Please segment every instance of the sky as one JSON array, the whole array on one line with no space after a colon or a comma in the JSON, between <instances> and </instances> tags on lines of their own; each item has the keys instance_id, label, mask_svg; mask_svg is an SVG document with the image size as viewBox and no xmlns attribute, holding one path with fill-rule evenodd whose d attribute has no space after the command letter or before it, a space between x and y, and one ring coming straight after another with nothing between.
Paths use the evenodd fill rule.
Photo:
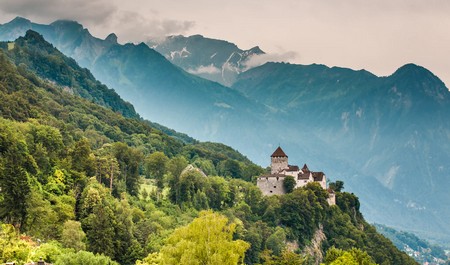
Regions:
<instances>
[{"instance_id":1,"label":"sky","mask_svg":"<svg viewBox=\"0 0 450 265\"><path fill-rule=\"evenodd\" d=\"M414 63L425 67L434 73L450 87L450 1L444 0L276 0L126 0L0 0L0 23L5 23L17 16L25 17L37 23L50 23L58 19L69 19L78 21L95 36L102 38L113 32L117 35L120 43L145 41L149 39L178 34L188 35L199 34L212 38L222 39L237 44L242 50L257 46L270 55L268 59L277 61L282 60L300 64L310 64L314 63L351 68L356 70L365 69L379 76L388 76L405 63Z\"/></svg>"}]
</instances>

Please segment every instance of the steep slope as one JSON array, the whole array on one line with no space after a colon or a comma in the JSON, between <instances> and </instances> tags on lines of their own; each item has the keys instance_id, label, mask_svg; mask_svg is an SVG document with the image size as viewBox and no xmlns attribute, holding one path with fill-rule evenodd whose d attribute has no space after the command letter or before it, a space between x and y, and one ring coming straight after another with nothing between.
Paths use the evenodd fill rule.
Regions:
<instances>
[{"instance_id":1,"label":"steep slope","mask_svg":"<svg viewBox=\"0 0 450 265\"><path fill-rule=\"evenodd\" d=\"M184 36L181 35L177 36L169 36L162 40L156 40L147 42L148 45L163 55L171 62L188 72L210 80L215 81L227 86L232 85L239 74L246 69L245 63L251 56L263 54L265 53L257 46L247 50L241 50L235 44L220 40L203 37L202 35Z\"/></svg>"},{"instance_id":2,"label":"steep slope","mask_svg":"<svg viewBox=\"0 0 450 265\"><path fill-rule=\"evenodd\" d=\"M92 76L87 69L80 68L76 62L61 53L36 32L29 30L24 37L20 37L14 42L0 42L1 72L2 70L1 97L2 101L0 113L3 118L21 121L35 120L40 123L49 124L69 134L75 134L76 138L85 137L96 147L116 141L125 141L133 146L148 141L152 138L148 151L162 150L171 155L175 155L184 151L191 152L193 156L207 157L217 162L226 158L225 154L237 161L254 165L250 160L230 147L216 143L202 143L190 137L158 124L141 119L131 104L123 101L117 93L103 85ZM113 106L119 106L125 108L128 112L123 113ZM66 84L66 80L71 80L70 84ZM202 156L196 153L202 151Z\"/></svg>"},{"instance_id":3,"label":"steep slope","mask_svg":"<svg viewBox=\"0 0 450 265\"><path fill-rule=\"evenodd\" d=\"M249 155L257 156L261 153L255 147L257 142L264 142L271 137L257 133L264 130L264 119L270 119L268 109L241 95L240 93L215 83L190 74L175 66L161 55L143 43L137 45L133 44L118 45L113 34L103 40L94 37L78 23L71 21L57 21L49 25L36 24L22 18L17 19L0 26L0 39L9 40L21 33L27 28L35 30L41 34L51 43L65 54L74 58L81 66L86 67L103 83L116 90L121 97L128 101L132 102L138 112L145 118L165 125L178 131L182 131L198 139L213 141L220 141L233 146L239 146ZM241 135L240 139L236 139L235 134ZM245 143L241 139L248 139Z\"/></svg>"},{"instance_id":4,"label":"steep slope","mask_svg":"<svg viewBox=\"0 0 450 265\"><path fill-rule=\"evenodd\" d=\"M450 261L450 257L445 254L445 250L438 246L431 244L425 240L419 238L415 235L407 232L400 231L381 225L375 224L377 231L392 241L397 248L406 252L409 256L414 257L415 260L421 264L423 264L427 262L431 264L445 264Z\"/></svg>"},{"instance_id":5,"label":"steep slope","mask_svg":"<svg viewBox=\"0 0 450 265\"><path fill-rule=\"evenodd\" d=\"M139 118L139 116L135 111L133 106L129 103L123 101L114 91L109 89L94 78L92 74L86 69L81 68L74 60L65 56L44 40L41 35L33 31L27 31L25 37L21 37L11 44L3 43L2 47L17 64L26 69L34 72L41 77L59 85L68 92L82 97L120 113L126 117Z\"/></svg>"},{"instance_id":6,"label":"steep slope","mask_svg":"<svg viewBox=\"0 0 450 265\"><path fill-rule=\"evenodd\" d=\"M367 182L366 176L374 176L380 184L395 195L389 199L391 206L383 209L376 206L372 209L363 209L369 220L387 224L416 232L421 235L449 242L450 232L445 220L450 219L450 211L444 202L450 201L450 195L445 189L450 183L450 168L445 164L450 158L449 131L450 93L443 83L429 71L419 66L409 64L402 67L389 77L377 77L367 72L319 65L296 65L270 63L243 73L233 87L238 90L281 113L286 121L292 124L302 124L304 128L313 132L325 145L319 146L323 152L336 155L349 163L358 172L358 183L351 188L358 191L366 205L377 205L380 199L361 192L360 182ZM322 165L331 176L342 174L336 166ZM304 142L305 148L318 149L317 142ZM369 193L376 194L380 188L375 185ZM296 138L296 132L291 130L291 137ZM397 213L389 211L396 208ZM434 231L433 236L428 231Z\"/></svg>"}]
</instances>

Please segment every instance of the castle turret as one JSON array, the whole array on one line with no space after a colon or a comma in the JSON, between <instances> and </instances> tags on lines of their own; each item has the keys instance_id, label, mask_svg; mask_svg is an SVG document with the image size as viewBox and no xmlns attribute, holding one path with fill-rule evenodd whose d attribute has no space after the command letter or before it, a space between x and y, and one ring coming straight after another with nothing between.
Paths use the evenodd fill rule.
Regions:
<instances>
[{"instance_id":1,"label":"castle turret","mask_svg":"<svg viewBox=\"0 0 450 265\"><path fill-rule=\"evenodd\" d=\"M278 147L271 156L271 174L275 174L283 170L288 168L288 157L281 148L282 147Z\"/></svg>"}]
</instances>

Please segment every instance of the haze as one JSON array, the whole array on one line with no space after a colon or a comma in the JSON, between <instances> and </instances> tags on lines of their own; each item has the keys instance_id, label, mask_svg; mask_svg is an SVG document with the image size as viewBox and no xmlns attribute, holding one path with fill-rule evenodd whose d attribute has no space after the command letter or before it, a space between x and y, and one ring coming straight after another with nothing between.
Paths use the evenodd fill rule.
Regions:
<instances>
[{"instance_id":1,"label":"haze","mask_svg":"<svg viewBox=\"0 0 450 265\"><path fill-rule=\"evenodd\" d=\"M449 87L450 81L450 1L442 0L421 1L417 0L395 0L363 1L353 0L329 1L283 0L279 1L259 0L238 1L234 0L223 1L199 0L183 1L131 0L127 1L111 0L2 0L0 4L0 23L8 22L16 16L22 16L39 23L49 23L59 19L67 19L76 20L88 28L93 35L103 38L112 32L117 34L121 43L145 41L151 37L161 37L166 35L181 34L185 35L200 34L208 37L227 40L236 44L244 50L257 45L270 54L272 60L282 59L293 63L308 64L314 63L368 70L380 76L389 75L399 67L410 62L426 67L442 79Z\"/></svg>"}]
</instances>

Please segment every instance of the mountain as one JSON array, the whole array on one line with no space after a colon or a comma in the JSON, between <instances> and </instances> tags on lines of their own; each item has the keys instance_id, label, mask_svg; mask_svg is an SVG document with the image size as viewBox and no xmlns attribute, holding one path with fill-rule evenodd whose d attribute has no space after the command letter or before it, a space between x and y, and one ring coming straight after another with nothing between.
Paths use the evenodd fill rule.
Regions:
<instances>
[{"instance_id":1,"label":"mountain","mask_svg":"<svg viewBox=\"0 0 450 265\"><path fill-rule=\"evenodd\" d=\"M110 100L121 106L127 106L114 91L102 94L103 88L94 78L93 85L85 85L79 77L89 77L88 73L55 49L36 32L29 31L14 42L0 42L0 197L0 262L23 264L31 260L44 259L55 264L131 264L180 263L184 259L200 263L206 257L216 260L241 260L247 264L257 264L274 261L289 264L309 261L319 263L327 256L327 264L334 260L362 259L369 264L417 264L365 221L359 210L359 200L354 194L336 191L337 205L327 205L328 192L317 185L310 185L279 197L264 197L255 185L245 180L262 173L262 169L231 148L222 144L196 142L189 144L169 136L137 117L125 117L111 107ZM239 243L239 247L223 248L233 242ZM187 247L199 238L195 248ZM69 86L62 86L68 80L74 80ZM182 237L182 244L172 244ZM212 241L204 239L216 235Z\"/></svg>"},{"instance_id":2,"label":"mountain","mask_svg":"<svg viewBox=\"0 0 450 265\"><path fill-rule=\"evenodd\" d=\"M312 170L324 171L330 180L343 179L347 190L359 194L363 203L362 211L369 221L386 224L393 227L414 232L428 239L438 240L445 244L449 244L448 209L442 204L449 200L444 184L448 184L447 168L443 162L448 156L446 109L448 93L442 83L426 69L413 65L406 65L389 77L378 77L368 72L314 65L308 66L270 63L241 73L232 89L193 75L174 65L163 56L144 44L118 44L115 34L103 40L94 37L78 23L71 21L58 21L48 25L40 25L21 18L0 26L0 38L9 39L24 31L26 27L35 29L65 54L73 57L81 66L86 67L103 83L112 88L123 98L131 102L143 117L186 133L192 137L204 141L220 141L237 149L261 165L269 165L269 156L280 143L295 164L307 163ZM175 137L186 143L192 142L192 138L179 134ZM159 128L170 134L171 129Z\"/></svg>"},{"instance_id":3,"label":"mountain","mask_svg":"<svg viewBox=\"0 0 450 265\"><path fill-rule=\"evenodd\" d=\"M450 158L449 134L450 130L450 93L441 80L425 68L412 64L406 64L389 77L378 77L364 70L358 71L335 67L331 68L321 65L297 65L278 63L269 63L242 73L232 87L279 113L286 123L298 125L304 130L312 131L317 139L302 142L305 149L320 149L321 153L331 154L347 162L351 167L344 169L323 162L319 154L306 154L294 149L293 154L306 155L331 176L339 176L350 173L350 168L356 169L351 188L358 191L366 206L380 204L373 208L363 208L363 212L369 220L412 231L420 235L449 243L450 233L447 220L450 220L450 208L444 203L450 201L450 194L445 190L450 183L450 169L446 163ZM379 192L380 187L373 186L365 193L361 192L361 186L368 181L367 176L372 176L391 194L388 199L377 196L369 197ZM296 130L290 130L288 137L300 139ZM382 200L387 203L382 209Z\"/></svg>"},{"instance_id":4,"label":"mountain","mask_svg":"<svg viewBox=\"0 0 450 265\"><path fill-rule=\"evenodd\" d=\"M252 56L264 54L264 52L257 46L247 50L239 49L235 44L225 41L203 37L202 35L195 35L187 37L180 35L176 36L171 36L167 37L162 40L152 40L146 43L151 47L163 55L174 64L180 67L186 71L212 81L218 82L226 86L232 85L240 73L246 70L246 62Z\"/></svg>"},{"instance_id":5,"label":"mountain","mask_svg":"<svg viewBox=\"0 0 450 265\"><path fill-rule=\"evenodd\" d=\"M271 120L271 113L266 107L246 98L238 92L211 81L203 79L188 73L174 65L163 56L143 43L137 44L128 43L124 45L117 44L115 35L110 35L104 40L94 37L78 23L73 21L57 21L48 25L36 24L22 18L17 18L0 26L0 39L7 40L25 33L27 28L37 31L47 40L66 55L73 58L83 67L87 68L104 84L113 89L126 100L132 102L137 111L145 118L164 125L176 130L184 132L197 139L212 141L219 141L234 146L240 145L247 155L261 156L261 152L255 147L257 142L266 142L271 136L258 134L259 131L265 131L265 120ZM239 134L242 138L236 138L235 134ZM241 139L247 139L244 143Z\"/></svg>"},{"instance_id":6,"label":"mountain","mask_svg":"<svg viewBox=\"0 0 450 265\"><path fill-rule=\"evenodd\" d=\"M145 137L152 137L151 145L145 147L153 151L163 151L170 155L181 153L183 148L194 157L207 157L217 163L224 159L229 158L256 166L247 158L230 147L217 143L200 142L187 135L179 133L162 125L144 120L134 111L134 107L129 103L124 101L114 90L108 88L93 77L89 70L82 68L72 59L61 53L36 32L29 30L24 37L20 37L13 42L0 42L0 53L2 76L1 92L2 103L0 113L3 118L19 121L35 120L39 123L49 124L69 134L76 134L75 138L85 137L97 148L102 144L123 140L128 142L132 145L137 145L150 140Z\"/></svg>"}]
</instances>

